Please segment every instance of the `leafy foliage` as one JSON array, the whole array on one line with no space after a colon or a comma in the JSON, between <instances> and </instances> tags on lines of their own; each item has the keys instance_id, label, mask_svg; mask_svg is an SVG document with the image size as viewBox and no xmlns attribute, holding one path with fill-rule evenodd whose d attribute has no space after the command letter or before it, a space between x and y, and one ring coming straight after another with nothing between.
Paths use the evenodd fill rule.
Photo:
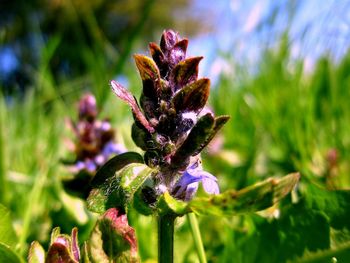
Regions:
<instances>
[{"instance_id":1,"label":"leafy foliage","mask_svg":"<svg viewBox=\"0 0 350 263\"><path fill-rule=\"evenodd\" d=\"M11 249L6 245L2 243L0 243L0 259L2 262L15 263L21 263L23 262L21 258Z\"/></svg>"},{"instance_id":2,"label":"leafy foliage","mask_svg":"<svg viewBox=\"0 0 350 263\"><path fill-rule=\"evenodd\" d=\"M125 166L132 163L143 163L143 159L142 156L137 153L133 152L125 152L127 153L120 154L110 159L104 166L99 169L91 182L92 187L93 186L98 186L105 182L108 178L114 175L116 171L118 171L124 167Z\"/></svg>"},{"instance_id":3,"label":"leafy foliage","mask_svg":"<svg viewBox=\"0 0 350 263\"><path fill-rule=\"evenodd\" d=\"M108 174L108 179L103 183L92 189L87 201L88 208L92 211L98 213L102 213L110 208L117 208L122 210L126 210L133 197L136 192L142 185L145 181L155 170L150 168L144 164L130 163L117 171L113 177ZM122 160L119 162L113 162L115 170L119 164L124 161L124 156L122 156L117 160ZM103 171L109 172L109 169L104 169L96 175L104 177ZM109 162L108 166L112 164Z\"/></svg>"},{"instance_id":4,"label":"leafy foliage","mask_svg":"<svg viewBox=\"0 0 350 263\"><path fill-rule=\"evenodd\" d=\"M12 248L15 248L15 246L18 240L17 239L16 234L13 228L12 224L12 220L10 216L10 212L6 207L1 204L0 205L0 216L1 214L0 221L0 242L7 245Z\"/></svg>"},{"instance_id":5,"label":"leafy foliage","mask_svg":"<svg viewBox=\"0 0 350 263\"><path fill-rule=\"evenodd\" d=\"M259 211L270 207L288 194L295 186L299 179L300 175L296 173L288 175L280 179L269 179L265 181L240 190L240 191L229 190L220 194L205 198L195 198L187 204L173 198L167 193L161 198L158 205L161 212L165 214L169 213L173 213L177 215L182 215L191 212L203 215L210 215L223 216L234 215Z\"/></svg>"},{"instance_id":6,"label":"leafy foliage","mask_svg":"<svg viewBox=\"0 0 350 263\"><path fill-rule=\"evenodd\" d=\"M100 263L109 262L138 262L137 253L137 243L134 231L128 224L127 218L125 214L121 214L117 209L111 208L98 220L89 240L87 243L87 248L89 255L88 257L91 262L102 262Z\"/></svg>"},{"instance_id":7,"label":"leafy foliage","mask_svg":"<svg viewBox=\"0 0 350 263\"><path fill-rule=\"evenodd\" d=\"M16 245L18 241L16 234L12 225L12 221L10 216L10 212L6 207L1 204L0 205L0 258L0 262L6 262L13 263L22 262L22 261L15 251Z\"/></svg>"}]
</instances>

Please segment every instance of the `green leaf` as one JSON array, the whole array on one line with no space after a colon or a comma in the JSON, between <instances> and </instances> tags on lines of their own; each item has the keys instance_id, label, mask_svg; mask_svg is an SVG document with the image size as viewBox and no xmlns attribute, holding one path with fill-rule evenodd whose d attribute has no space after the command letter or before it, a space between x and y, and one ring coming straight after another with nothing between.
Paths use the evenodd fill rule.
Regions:
<instances>
[{"instance_id":1,"label":"green leaf","mask_svg":"<svg viewBox=\"0 0 350 263\"><path fill-rule=\"evenodd\" d=\"M157 97L158 92L160 87L160 73L157 65L156 64L150 57L142 55L134 55L135 62L138 69L140 73L141 78L143 82L143 94L146 96L151 98L155 100Z\"/></svg>"},{"instance_id":2,"label":"green leaf","mask_svg":"<svg viewBox=\"0 0 350 263\"><path fill-rule=\"evenodd\" d=\"M150 79L155 80L159 80L160 76L159 75L159 71L157 66L153 60L150 57L142 55L136 54L135 53L134 57L136 65L140 73L141 79L144 80Z\"/></svg>"},{"instance_id":3,"label":"green leaf","mask_svg":"<svg viewBox=\"0 0 350 263\"><path fill-rule=\"evenodd\" d=\"M207 140L212 131L215 120L211 113L208 113L200 118L190 132L186 139L179 148L176 152L172 158L172 165L177 166L181 165L187 158L194 154L200 149L202 144Z\"/></svg>"},{"instance_id":4,"label":"green leaf","mask_svg":"<svg viewBox=\"0 0 350 263\"><path fill-rule=\"evenodd\" d=\"M133 163L128 165L127 165L122 169L116 172L115 175L107 179L106 182L91 191L89 196L87 200L88 209L94 212L98 213L102 213L108 209L116 207L123 209L125 209L132 200L135 193L141 186L144 182L152 173L156 172L156 170L151 168L144 164Z\"/></svg>"},{"instance_id":5,"label":"green leaf","mask_svg":"<svg viewBox=\"0 0 350 263\"><path fill-rule=\"evenodd\" d=\"M320 250L316 252L314 252L306 251L302 257L292 260L294 261L289 261L287 262L302 263L319 263L340 262L350 262L350 242L347 242L335 248L324 250ZM335 260L337 261L332 261L333 258L337 259Z\"/></svg>"},{"instance_id":6,"label":"green leaf","mask_svg":"<svg viewBox=\"0 0 350 263\"><path fill-rule=\"evenodd\" d=\"M285 262L289 259L289 262L332 262L330 258L334 257L340 262L349 262L349 249L348 245L350 241L349 221L350 209L349 203L350 199L349 191L339 190L332 191L320 188L311 184L302 184L299 190L299 202L295 204L289 204L284 206L280 206L280 217L271 221L256 217L255 233L251 237L251 241L242 247L238 248L241 251L251 251L252 243L256 244L255 260L250 260L253 262Z\"/></svg>"},{"instance_id":7,"label":"green leaf","mask_svg":"<svg viewBox=\"0 0 350 263\"><path fill-rule=\"evenodd\" d=\"M44 263L45 261L45 251L38 241L33 241L31 244L28 254L28 263Z\"/></svg>"},{"instance_id":8,"label":"green leaf","mask_svg":"<svg viewBox=\"0 0 350 263\"><path fill-rule=\"evenodd\" d=\"M143 159L141 155L135 152L127 152L118 155L114 157L107 162L99 169L91 182L92 187L96 187L103 183L109 178L113 176L114 176L115 172L121 169L128 164L133 163L143 163Z\"/></svg>"},{"instance_id":9,"label":"green leaf","mask_svg":"<svg viewBox=\"0 0 350 263\"><path fill-rule=\"evenodd\" d=\"M82 263L91 263L91 261L89 257L88 244L87 242L84 242L82 249L82 256L81 261L82 259Z\"/></svg>"},{"instance_id":10,"label":"green leaf","mask_svg":"<svg viewBox=\"0 0 350 263\"><path fill-rule=\"evenodd\" d=\"M146 192L150 189L149 187L143 188L142 187L134 194L133 203L133 208L139 213L146 216L151 215L154 211L154 210L149 203L146 203L145 196L148 192ZM155 196L153 197L153 196L150 198L156 198Z\"/></svg>"},{"instance_id":11,"label":"green leaf","mask_svg":"<svg viewBox=\"0 0 350 263\"><path fill-rule=\"evenodd\" d=\"M214 124L211 132L204 142L200 145L200 147L196 150L195 154L197 154L201 152L210 142L215 136L217 133L230 118L228 115L223 115L221 116L215 117L215 122Z\"/></svg>"},{"instance_id":12,"label":"green leaf","mask_svg":"<svg viewBox=\"0 0 350 263\"><path fill-rule=\"evenodd\" d=\"M21 258L7 245L3 243L0 243L0 262L13 263L21 263L23 262Z\"/></svg>"},{"instance_id":13,"label":"green leaf","mask_svg":"<svg viewBox=\"0 0 350 263\"><path fill-rule=\"evenodd\" d=\"M85 199L91 189L91 187L90 183L93 177L93 175L87 171L86 170L82 170L78 172L78 173L68 177L63 178L62 181L63 186L65 190L65 192L69 193L69 195L76 197L80 199ZM69 164L70 167L73 164Z\"/></svg>"},{"instance_id":14,"label":"green leaf","mask_svg":"<svg viewBox=\"0 0 350 263\"><path fill-rule=\"evenodd\" d=\"M52 245L57 239L61 234L60 231L60 227L56 227L52 230L50 238L50 245Z\"/></svg>"},{"instance_id":15,"label":"green leaf","mask_svg":"<svg viewBox=\"0 0 350 263\"><path fill-rule=\"evenodd\" d=\"M175 94L172 100L174 107L177 112L184 112L193 111L198 112L203 109L207 101L209 96L210 86L210 80L206 78L202 78L187 85Z\"/></svg>"},{"instance_id":16,"label":"green leaf","mask_svg":"<svg viewBox=\"0 0 350 263\"><path fill-rule=\"evenodd\" d=\"M191 211L189 207L185 202L178 200L174 198L167 192L166 192L159 198L157 207L160 215L174 214L177 215L183 215L190 212Z\"/></svg>"},{"instance_id":17,"label":"green leaf","mask_svg":"<svg viewBox=\"0 0 350 263\"><path fill-rule=\"evenodd\" d=\"M17 242L17 239L16 234L13 228L9 210L4 206L0 204L0 242L7 245L12 248L14 248Z\"/></svg>"},{"instance_id":18,"label":"green leaf","mask_svg":"<svg viewBox=\"0 0 350 263\"><path fill-rule=\"evenodd\" d=\"M107 205L108 199L108 193L106 188L94 188L96 189L92 189L87 199L87 208L92 212L98 213L100 214L107 210L108 209Z\"/></svg>"},{"instance_id":19,"label":"green leaf","mask_svg":"<svg viewBox=\"0 0 350 263\"><path fill-rule=\"evenodd\" d=\"M157 207L160 214L174 214L180 216L192 212L202 215L212 215L221 216L234 215L246 213L256 212L270 207L287 195L294 187L298 181L300 177L299 173L292 173L280 179L268 179L262 182L243 189L239 191L229 190L221 194L203 198L195 198L188 203L176 199L166 192L159 198Z\"/></svg>"},{"instance_id":20,"label":"green leaf","mask_svg":"<svg viewBox=\"0 0 350 263\"><path fill-rule=\"evenodd\" d=\"M114 262L138 262L137 251L137 245L136 236L133 228L128 225L127 216L114 208L111 208L98 220L87 244L89 255L91 262L105 263Z\"/></svg>"},{"instance_id":21,"label":"green leaf","mask_svg":"<svg viewBox=\"0 0 350 263\"><path fill-rule=\"evenodd\" d=\"M172 158L172 165L175 167L181 166L183 162L186 163L186 158L199 154L203 149L205 147L209 144L216 134L229 119L229 116L221 116L214 118L211 113L207 113L207 114L201 117L197 122L190 132L186 139L179 148L176 152Z\"/></svg>"},{"instance_id":22,"label":"green leaf","mask_svg":"<svg viewBox=\"0 0 350 263\"><path fill-rule=\"evenodd\" d=\"M133 140L135 144L143 150L146 151L147 149L147 147L146 142L150 140L152 138L149 133L145 131L146 130L140 128L134 123L133 122L131 134Z\"/></svg>"},{"instance_id":23,"label":"green leaf","mask_svg":"<svg viewBox=\"0 0 350 263\"><path fill-rule=\"evenodd\" d=\"M229 190L221 194L212 196L207 198L194 198L189 204L190 210L198 214L223 216L224 215L234 215L238 214L256 212L270 207L289 193L294 187L299 180L301 174L297 173L293 173L283 177L280 179L274 179L270 178L264 181L238 191Z\"/></svg>"},{"instance_id":24,"label":"green leaf","mask_svg":"<svg viewBox=\"0 0 350 263\"><path fill-rule=\"evenodd\" d=\"M330 246L330 231L329 222L325 214L319 211L311 210L305 206L305 202L302 201L298 203L290 205L281 211L281 217L273 220L268 220L261 218L255 227L255 232L252 237L252 242L257 243L258 250L256 254L256 258L255 262L279 262L283 263L290 259L294 262L295 257L302 256L305 250L316 252L318 250L328 249ZM250 251L250 246L248 245L246 251Z\"/></svg>"},{"instance_id":25,"label":"green leaf","mask_svg":"<svg viewBox=\"0 0 350 263\"><path fill-rule=\"evenodd\" d=\"M350 190L337 190L331 191L324 189L318 187L310 184L304 189L305 195L305 200L306 204L310 209L322 211L326 213L329 218L331 226L336 229L341 229L346 228L350 230Z\"/></svg>"},{"instance_id":26,"label":"green leaf","mask_svg":"<svg viewBox=\"0 0 350 263\"><path fill-rule=\"evenodd\" d=\"M201 56L199 57L194 57L186 59L178 63L174 68L171 73L170 79L175 87L175 88L174 92L186 85L196 80L198 76L198 68L199 62L204 58Z\"/></svg>"}]
</instances>

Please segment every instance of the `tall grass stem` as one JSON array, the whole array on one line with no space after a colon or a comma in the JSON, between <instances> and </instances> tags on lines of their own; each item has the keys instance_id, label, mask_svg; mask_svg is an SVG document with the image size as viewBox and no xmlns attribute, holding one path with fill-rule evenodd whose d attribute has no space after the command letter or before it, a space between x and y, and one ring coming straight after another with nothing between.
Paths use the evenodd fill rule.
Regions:
<instances>
[{"instance_id":1,"label":"tall grass stem","mask_svg":"<svg viewBox=\"0 0 350 263\"><path fill-rule=\"evenodd\" d=\"M196 249L198 256L199 262L201 263L205 263L207 262L205 253L199 227L197 219L195 214L193 213L188 213L187 216L189 222L192 235Z\"/></svg>"},{"instance_id":2,"label":"tall grass stem","mask_svg":"<svg viewBox=\"0 0 350 263\"><path fill-rule=\"evenodd\" d=\"M1 203L5 204L6 198L6 179L5 154L5 115L4 117L6 110L4 103L5 104L1 95L0 96L0 203Z\"/></svg>"}]
</instances>

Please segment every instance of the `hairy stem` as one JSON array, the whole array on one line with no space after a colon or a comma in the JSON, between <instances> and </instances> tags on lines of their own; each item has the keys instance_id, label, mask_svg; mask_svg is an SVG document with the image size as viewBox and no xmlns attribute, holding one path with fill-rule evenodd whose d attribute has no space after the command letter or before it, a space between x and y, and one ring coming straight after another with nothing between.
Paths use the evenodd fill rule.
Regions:
<instances>
[{"instance_id":1,"label":"hairy stem","mask_svg":"<svg viewBox=\"0 0 350 263\"><path fill-rule=\"evenodd\" d=\"M161 263L173 263L174 241L174 225L175 217L172 215L163 215L158 217L158 262Z\"/></svg>"},{"instance_id":2,"label":"hairy stem","mask_svg":"<svg viewBox=\"0 0 350 263\"><path fill-rule=\"evenodd\" d=\"M199 260L201 263L205 263L207 262L205 253L201 237L197 219L194 213L191 213L187 214L187 218L188 218L192 234L197 252Z\"/></svg>"}]
</instances>

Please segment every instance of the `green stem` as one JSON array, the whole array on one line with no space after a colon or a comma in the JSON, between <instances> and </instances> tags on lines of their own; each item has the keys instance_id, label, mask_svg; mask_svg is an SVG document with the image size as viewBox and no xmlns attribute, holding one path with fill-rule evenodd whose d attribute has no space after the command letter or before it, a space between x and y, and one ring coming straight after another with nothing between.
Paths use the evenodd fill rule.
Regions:
<instances>
[{"instance_id":1,"label":"green stem","mask_svg":"<svg viewBox=\"0 0 350 263\"><path fill-rule=\"evenodd\" d=\"M194 213L191 213L187 214L187 218L188 218L192 234L197 252L199 260L201 263L205 263L207 262L205 253L201 237L197 219Z\"/></svg>"},{"instance_id":2,"label":"green stem","mask_svg":"<svg viewBox=\"0 0 350 263\"><path fill-rule=\"evenodd\" d=\"M34 184L29 194L28 203L25 210L23 221L23 225L22 229L21 234L19 237L19 242L18 240L20 252L23 255L26 249L26 241L31 228L31 224L33 223L33 217L34 211L38 206L41 201L40 200L41 195L45 184L46 179L46 173L44 172L40 172L40 171L35 175Z\"/></svg>"},{"instance_id":3,"label":"green stem","mask_svg":"<svg viewBox=\"0 0 350 263\"><path fill-rule=\"evenodd\" d=\"M0 203L4 204L5 206L6 192L6 175L5 160L6 156L5 151L5 114L6 112L5 103L3 100L2 94L0 94Z\"/></svg>"},{"instance_id":4,"label":"green stem","mask_svg":"<svg viewBox=\"0 0 350 263\"><path fill-rule=\"evenodd\" d=\"M162 215L164 216L159 216L158 221L158 262L161 263L173 263L174 241L174 225L175 217L172 215Z\"/></svg>"}]
</instances>

